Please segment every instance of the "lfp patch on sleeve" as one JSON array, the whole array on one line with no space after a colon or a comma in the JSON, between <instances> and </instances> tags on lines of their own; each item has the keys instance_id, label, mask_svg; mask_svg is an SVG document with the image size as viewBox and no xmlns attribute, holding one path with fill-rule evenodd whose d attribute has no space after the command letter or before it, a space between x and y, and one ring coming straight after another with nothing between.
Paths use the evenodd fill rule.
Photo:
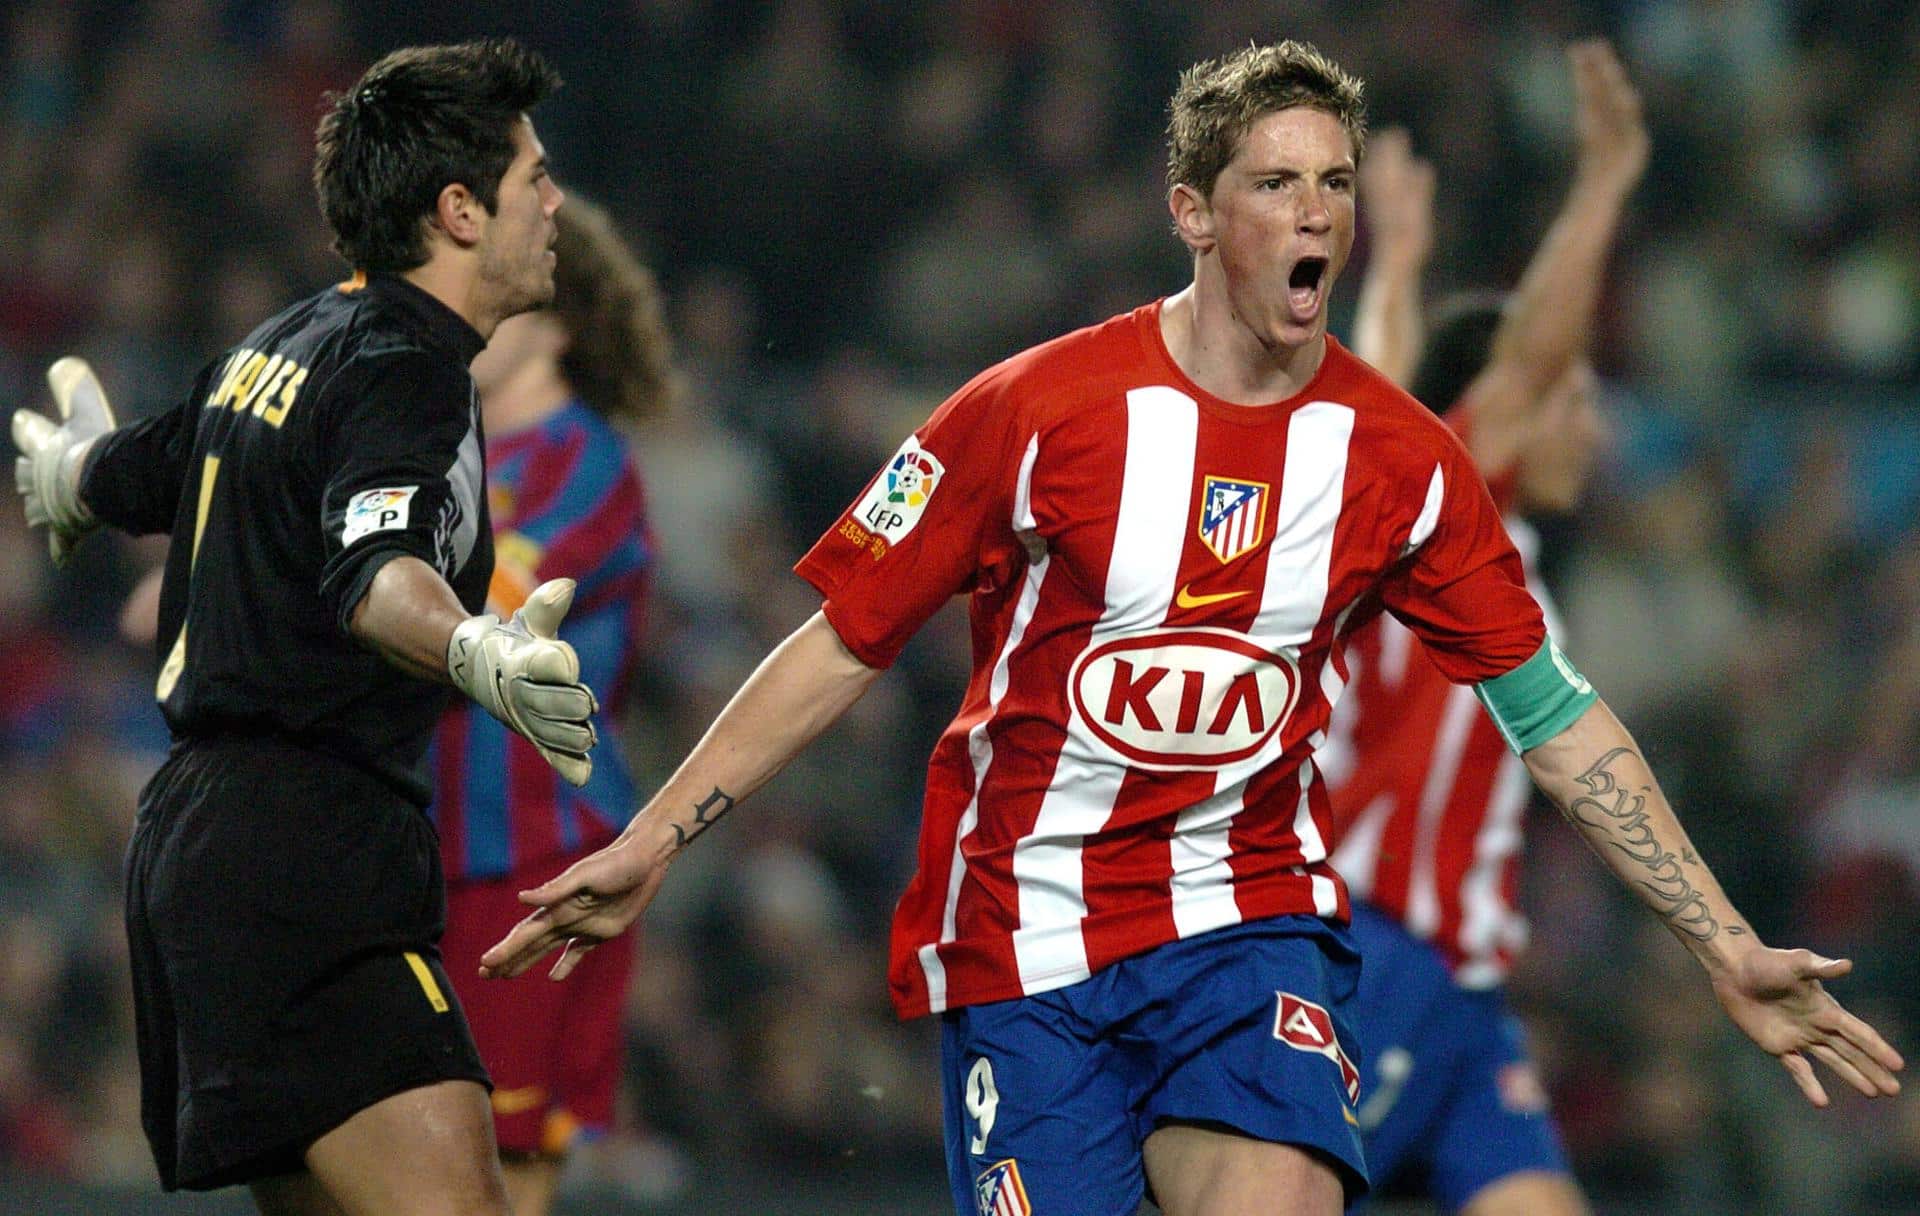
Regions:
<instances>
[{"instance_id":1,"label":"lfp patch on sleeve","mask_svg":"<svg viewBox=\"0 0 1920 1216\"><path fill-rule=\"evenodd\" d=\"M891 544L897 544L916 526L945 473L944 467L936 457L922 449L917 438L910 435L854 509L853 517L872 533L882 537Z\"/></svg>"},{"instance_id":2,"label":"lfp patch on sleeve","mask_svg":"<svg viewBox=\"0 0 1920 1216\"><path fill-rule=\"evenodd\" d=\"M343 548L374 532L403 529L408 526L411 500L418 490L417 486L365 490L356 494L349 500L344 517L341 542Z\"/></svg>"}]
</instances>

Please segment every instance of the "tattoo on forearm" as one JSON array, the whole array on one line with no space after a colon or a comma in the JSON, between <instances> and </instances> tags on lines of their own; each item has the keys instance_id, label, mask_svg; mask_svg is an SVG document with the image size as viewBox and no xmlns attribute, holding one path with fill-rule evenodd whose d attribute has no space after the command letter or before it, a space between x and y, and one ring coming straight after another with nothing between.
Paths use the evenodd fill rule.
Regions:
<instances>
[{"instance_id":1,"label":"tattoo on forearm","mask_svg":"<svg viewBox=\"0 0 1920 1216\"><path fill-rule=\"evenodd\" d=\"M683 848L693 839L709 827L734 806L736 800L716 786L710 794L694 807L694 818L690 830L678 823L671 824L676 836L676 849Z\"/></svg>"},{"instance_id":2,"label":"tattoo on forearm","mask_svg":"<svg viewBox=\"0 0 1920 1216\"><path fill-rule=\"evenodd\" d=\"M1646 797L1622 786L1609 766L1620 758L1631 754L1627 748L1615 748L1601 757L1576 780L1590 792L1572 800L1565 813L1579 823L1600 829L1607 834L1608 843L1647 871L1637 883L1652 894L1667 922L1696 941L1707 942L1724 930L1733 936L1746 932L1738 924L1721 925L1708 908L1705 896L1695 889L1682 870L1682 861L1697 865L1699 859L1687 848L1678 857L1658 840L1645 810Z\"/></svg>"}]
</instances>

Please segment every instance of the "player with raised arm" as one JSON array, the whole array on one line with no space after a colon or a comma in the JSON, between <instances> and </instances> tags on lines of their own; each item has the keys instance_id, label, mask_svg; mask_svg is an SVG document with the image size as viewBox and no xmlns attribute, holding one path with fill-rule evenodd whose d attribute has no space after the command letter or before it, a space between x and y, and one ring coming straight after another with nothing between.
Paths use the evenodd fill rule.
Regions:
<instances>
[{"instance_id":1,"label":"player with raised arm","mask_svg":"<svg viewBox=\"0 0 1920 1216\"><path fill-rule=\"evenodd\" d=\"M1405 627L1388 618L1358 632L1347 652L1353 681L1335 716L1328 785L1343 833L1333 862L1354 892L1354 935L1365 960L1354 1017L1366 1046L1361 1127L1376 1181L1417 1178L1448 1213L1576 1216L1586 1211L1502 985L1527 931L1515 900L1528 782L1525 769L1467 689L1452 686ZM1523 513L1572 509L1604 439L1588 346L1607 262L1626 202L1644 171L1649 143L1638 95L1608 44L1594 40L1569 47L1578 156L1568 197L1511 297L1469 296L1439 310L1429 341L1422 332L1421 277L1432 242L1432 173L1399 143L1360 173L1374 240L1356 321L1358 351L1438 410L1462 437L1502 508L1535 597L1555 620L1534 565L1539 540Z\"/></svg>"},{"instance_id":2,"label":"player with raised arm","mask_svg":"<svg viewBox=\"0 0 1920 1216\"><path fill-rule=\"evenodd\" d=\"M1390 618L1358 631L1348 649L1352 681L1335 717L1328 780L1343 836L1332 860L1354 895L1354 933L1366 963L1353 1016L1366 1048L1361 1126L1376 1182L1416 1177L1446 1212L1575 1216L1586 1211L1501 985L1526 928L1514 906L1528 772L1468 690L1449 683L1415 635ZM1374 243L1356 324L1358 350L1438 410L1461 436L1503 510L1536 600L1555 619L1534 568L1538 536L1518 515L1573 507L1604 438L1587 351L1607 261L1628 198L1644 171L1650 146L1639 97L1608 44L1596 40L1569 47L1578 159L1568 197L1510 298L1474 296L1439 311L1430 340L1422 336L1421 276L1431 243L1433 175L1400 144L1362 170Z\"/></svg>"},{"instance_id":3,"label":"player with raised arm","mask_svg":"<svg viewBox=\"0 0 1920 1216\"><path fill-rule=\"evenodd\" d=\"M445 1216L507 1212L480 1061L436 951L445 908L423 757L449 682L530 742L571 782L590 779L594 702L572 650L554 636L573 593L565 581L538 587L509 621L479 614L493 566L479 410L467 366L502 319L546 303L553 293L554 214L561 202L527 112L560 83L546 61L506 39L392 52L335 101L318 128L315 182L322 211L354 278L280 312L206 367L185 399L162 416L117 429L85 365L65 359L50 373L63 425L24 409L13 416L27 519L48 525L56 560L96 525L171 536L159 604L157 696L175 742L143 794L126 864L126 907L142 1076L142 1120L166 1190L247 1184L268 1216Z\"/></svg>"},{"instance_id":4,"label":"player with raised arm","mask_svg":"<svg viewBox=\"0 0 1920 1216\"><path fill-rule=\"evenodd\" d=\"M1367 270L1360 285L1355 320L1355 351L1399 386L1408 384L1426 338L1421 302L1421 278L1432 247L1435 176L1431 164L1413 155L1406 130L1390 128L1372 135L1359 174L1370 236Z\"/></svg>"},{"instance_id":5,"label":"player with raised arm","mask_svg":"<svg viewBox=\"0 0 1920 1216\"><path fill-rule=\"evenodd\" d=\"M655 286L603 210L574 196L558 214L554 303L503 321L472 366L487 434L488 483L496 558L487 607L507 616L538 586L560 578L577 583L574 606L559 633L579 657L582 680L602 693L599 730L620 710L639 643L655 551L640 477L618 425L663 409L671 385L667 340ZM622 1011L633 966L633 941L611 942L582 964L569 985L498 985L477 980L480 953L525 914L515 894L612 840L637 808L636 790L618 748L600 750L590 780L578 788L556 775L530 743L466 702L454 702L441 717L430 758L448 910L442 954L494 1086L492 1100L495 1131L515 1216L547 1216L563 1160L579 1137L601 1134L611 1125L623 1051Z\"/></svg>"},{"instance_id":6,"label":"player with raised arm","mask_svg":"<svg viewBox=\"0 0 1920 1216\"><path fill-rule=\"evenodd\" d=\"M521 897L537 909L482 960L491 974L516 975L556 948L555 977L640 915L679 852L843 712L953 593L969 593L976 663L961 709L931 756L916 872L895 913L889 981L901 1015L940 1014L950 1178L958 1211L1130 1214L1147 1188L1171 1216L1251 1212L1334 1213L1365 1188L1348 1010L1358 973L1344 886L1329 863L1331 809L1313 757L1345 678L1340 639L1382 605L1416 632L1451 679L1476 685L1541 785L1575 816L1612 868L1693 947L1733 1017L1819 1098L1809 1054L1869 1094L1893 1092L1898 1055L1819 987L1846 966L1760 945L1693 853L1630 738L1551 643L1494 506L1464 447L1435 417L1326 334L1328 296L1351 251L1363 121L1360 83L1309 46L1290 42L1244 49L1186 71L1171 104L1168 207L1194 268L1186 289L988 368L941 405L798 565L826 601L748 680L681 766L614 844Z\"/></svg>"}]
</instances>

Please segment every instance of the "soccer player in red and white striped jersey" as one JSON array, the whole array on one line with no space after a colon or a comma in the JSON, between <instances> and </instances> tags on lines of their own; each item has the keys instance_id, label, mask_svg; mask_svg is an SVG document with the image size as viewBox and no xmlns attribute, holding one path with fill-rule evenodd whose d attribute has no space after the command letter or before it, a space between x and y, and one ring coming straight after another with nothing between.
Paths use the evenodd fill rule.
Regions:
<instances>
[{"instance_id":1,"label":"soccer player in red and white striped jersey","mask_svg":"<svg viewBox=\"0 0 1920 1216\"><path fill-rule=\"evenodd\" d=\"M970 595L975 667L962 707L931 757L918 868L896 914L889 981L903 1016L941 1010L950 1171L960 1212L1012 1201L1016 1210L1130 1213L1148 1184L1168 1213L1334 1212L1364 1188L1344 1012L1357 978L1343 886L1326 861L1333 821L1313 757L1346 678L1343 638L1383 607L1412 628L1450 679L1476 685L1545 789L1579 815L1613 867L1694 947L1734 1016L1823 1100L1801 1053L1814 1051L1867 1092L1892 1092L1894 1053L1818 988L1845 967L1760 946L1702 866L1680 862L1686 839L1628 736L1550 643L1510 542L1466 449L1437 419L1326 335L1327 298L1351 248L1363 122L1359 83L1310 47L1288 43L1242 50L1186 72L1172 103L1169 209L1195 270L1184 291L1015 356L964 385L910 438L798 568L824 594L824 608L773 652L618 842L521 898L538 909L482 960L492 974L515 975L557 947L556 976L640 914L678 852L847 709L932 612L958 591Z\"/></svg>"},{"instance_id":2,"label":"soccer player in red and white striped jersey","mask_svg":"<svg viewBox=\"0 0 1920 1216\"><path fill-rule=\"evenodd\" d=\"M1449 681L1407 629L1387 617L1356 633L1348 651L1352 681L1336 716L1325 760L1341 838L1333 859L1354 896L1354 932L1367 963L1354 1016L1368 1051L1362 1071L1369 1095L1359 1113L1374 1182L1412 1176L1448 1212L1579 1216L1588 1210L1571 1174L1501 984L1527 930L1514 902L1529 774L1469 690ZM1608 44L1596 40L1570 47L1579 156L1570 195L1511 298L1467 296L1440 310L1430 337L1423 337L1419 284L1432 236L1432 169L1410 156L1403 132L1383 133L1365 173L1373 243L1356 328L1362 353L1445 414L1487 479L1554 635L1561 635L1534 566L1538 536L1518 513L1572 508L1588 476L1604 435L1586 348L1607 259L1627 199L1646 165L1649 143L1638 96Z\"/></svg>"}]
</instances>

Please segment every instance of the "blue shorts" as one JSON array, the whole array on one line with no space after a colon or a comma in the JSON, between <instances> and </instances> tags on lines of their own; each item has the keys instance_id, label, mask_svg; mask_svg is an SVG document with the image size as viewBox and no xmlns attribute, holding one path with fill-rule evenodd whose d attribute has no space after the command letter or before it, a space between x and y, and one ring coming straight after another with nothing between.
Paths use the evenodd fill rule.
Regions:
<instances>
[{"instance_id":1,"label":"blue shorts","mask_svg":"<svg viewBox=\"0 0 1920 1216\"><path fill-rule=\"evenodd\" d=\"M1220 929L1125 959L1074 985L1033 996L963 1008L943 1013L943 1095L949 1175L961 1216L1023 1216L1027 1213L1132 1216L1146 1190L1141 1148L1150 1132L1167 1122L1204 1124L1315 1150L1336 1165L1351 1200L1367 1185L1353 1103L1359 1079L1344 1010L1358 983L1359 960L1345 929L1310 916L1286 916Z\"/></svg>"},{"instance_id":2,"label":"blue shorts","mask_svg":"<svg viewBox=\"0 0 1920 1216\"><path fill-rule=\"evenodd\" d=\"M1540 1081L1528 1056L1521 1026L1508 1010L1503 989L1467 990L1456 986L1441 955L1380 911L1355 901L1352 934L1364 960L1359 993L1349 1012L1363 1049L1361 1120L1367 1157L1375 1184L1420 1183L1445 1212L1459 1211L1480 1189L1510 1175L1526 1171L1570 1172Z\"/></svg>"}]
</instances>

